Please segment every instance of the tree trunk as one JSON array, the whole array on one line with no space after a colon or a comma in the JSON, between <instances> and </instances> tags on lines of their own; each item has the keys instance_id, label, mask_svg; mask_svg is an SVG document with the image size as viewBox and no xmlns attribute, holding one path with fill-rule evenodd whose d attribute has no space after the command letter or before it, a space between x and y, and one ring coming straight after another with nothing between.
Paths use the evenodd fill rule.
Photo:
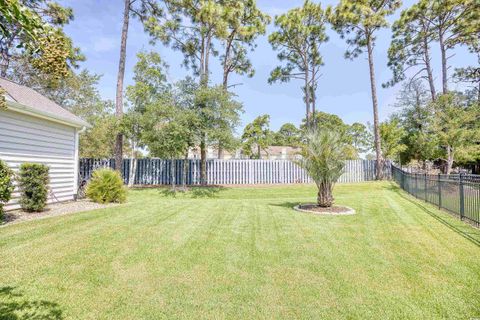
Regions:
<instances>
[{"instance_id":1,"label":"tree trunk","mask_svg":"<svg viewBox=\"0 0 480 320\"><path fill-rule=\"evenodd\" d=\"M310 128L311 123L310 114L310 100L309 83L309 79L308 66L306 66L305 69L305 94L306 114L306 127L309 128Z\"/></svg>"},{"instance_id":2,"label":"tree trunk","mask_svg":"<svg viewBox=\"0 0 480 320\"><path fill-rule=\"evenodd\" d=\"M444 37L443 33L442 28L439 33L439 39L441 54L442 74L442 80L443 94L447 94L448 92L448 88L447 61L446 50L443 35Z\"/></svg>"},{"instance_id":3,"label":"tree trunk","mask_svg":"<svg viewBox=\"0 0 480 320\"><path fill-rule=\"evenodd\" d=\"M223 87L226 92L228 89L229 67L229 58L231 46L231 43L230 39L227 43L227 44L224 61L223 64ZM218 146L218 159L223 159L224 153L224 149L221 141L219 141Z\"/></svg>"},{"instance_id":4,"label":"tree trunk","mask_svg":"<svg viewBox=\"0 0 480 320\"><path fill-rule=\"evenodd\" d=\"M170 174L171 172L171 183L172 191L175 192L176 190L176 183L175 179L176 173L176 163L175 159L171 159Z\"/></svg>"},{"instance_id":5,"label":"tree trunk","mask_svg":"<svg viewBox=\"0 0 480 320\"><path fill-rule=\"evenodd\" d=\"M187 191L187 179L188 161L188 151L187 151L184 157L183 164L182 185L182 189L184 192Z\"/></svg>"},{"instance_id":6,"label":"tree trunk","mask_svg":"<svg viewBox=\"0 0 480 320\"><path fill-rule=\"evenodd\" d=\"M200 85L204 87L208 87L209 75L209 55L211 44L211 35L206 35L202 42L202 53L200 62L201 64ZM200 161L201 163L200 180L202 185L206 185L207 181L206 180L206 164L207 150L206 135L204 131L201 135L200 150L201 148L201 157Z\"/></svg>"},{"instance_id":7,"label":"tree trunk","mask_svg":"<svg viewBox=\"0 0 480 320\"><path fill-rule=\"evenodd\" d=\"M135 180L136 174L137 160L135 156L135 143L136 142L132 141L132 155L130 163L130 172L128 182L128 187L133 187Z\"/></svg>"},{"instance_id":8,"label":"tree trunk","mask_svg":"<svg viewBox=\"0 0 480 320\"><path fill-rule=\"evenodd\" d=\"M426 37L424 37L424 52L426 68L428 80L432 101L435 101L436 97L436 91L434 81L433 73L431 65L430 55L429 50L428 41Z\"/></svg>"},{"instance_id":9,"label":"tree trunk","mask_svg":"<svg viewBox=\"0 0 480 320\"><path fill-rule=\"evenodd\" d=\"M130 0L124 0L124 11L123 24L121 36L121 40L120 53L118 73L117 79L116 98L116 113L117 121L121 119L123 115L123 84L125 71L126 53L126 48L128 32L129 22L130 4ZM116 137L115 150L115 169L121 172L123 163L123 133L118 133Z\"/></svg>"},{"instance_id":10,"label":"tree trunk","mask_svg":"<svg viewBox=\"0 0 480 320\"><path fill-rule=\"evenodd\" d=\"M262 159L261 152L261 147L258 143L257 146L257 157L259 160Z\"/></svg>"},{"instance_id":11,"label":"tree trunk","mask_svg":"<svg viewBox=\"0 0 480 320\"><path fill-rule=\"evenodd\" d=\"M311 94L312 94L311 98L312 114L312 124L315 129L316 127L316 121L315 117L316 113L316 101L315 86L313 76L312 77Z\"/></svg>"},{"instance_id":12,"label":"tree trunk","mask_svg":"<svg viewBox=\"0 0 480 320\"><path fill-rule=\"evenodd\" d=\"M378 108L378 104L376 91L375 74L373 59L373 49L371 39L367 37L368 57L370 75L371 91L373 108L374 124L374 134L376 157L376 179L380 181L383 177L383 162L381 150L381 145L379 125Z\"/></svg>"},{"instance_id":13,"label":"tree trunk","mask_svg":"<svg viewBox=\"0 0 480 320\"><path fill-rule=\"evenodd\" d=\"M317 202L318 206L327 208L332 206L334 202L334 199L332 194L333 184L326 182L322 182L316 186L318 187Z\"/></svg>"},{"instance_id":14,"label":"tree trunk","mask_svg":"<svg viewBox=\"0 0 480 320\"><path fill-rule=\"evenodd\" d=\"M207 157L206 142L205 136L202 136L202 140L200 144L201 161L200 166L200 181L201 185L205 185L207 184L206 177L206 159Z\"/></svg>"},{"instance_id":15,"label":"tree trunk","mask_svg":"<svg viewBox=\"0 0 480 320\"><path fill-rule=\"evenodd\" d=\"M447 146L447 163L446 174L448 175L451 173L454 161L454 153L451 147L449 146Z\"/></svg>"}]
</instances>

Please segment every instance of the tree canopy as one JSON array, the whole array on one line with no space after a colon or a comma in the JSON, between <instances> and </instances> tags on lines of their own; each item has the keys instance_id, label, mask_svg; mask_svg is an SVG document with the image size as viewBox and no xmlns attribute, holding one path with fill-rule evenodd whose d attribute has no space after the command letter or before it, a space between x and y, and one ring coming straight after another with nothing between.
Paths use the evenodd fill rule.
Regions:
<instances>
[{"instance_id":1,"label":"tree canopy","mask_svg":"<svg viewBox=\"0 0 480 320\"><path fill-rule=\"evenodd\" d=\"M315 114L316 110L316 92L318 85L318 81L321 75L320 68L324 63L320 50L322 44L329 40L326 34L326 15L320 4L313 3L309 0L306 0L302 7L292 9L286 13L275 17L275 25L278 30L269 35L269 40L274 50L278 51L277 57L284 64L275 68L270 75L269 84L277 81L284 82L288 82L293 79L297 79L303 82L302 90L304 94L304 98L306 109L306 115L307 125L310 125L310 121L311 113Z\"/></svg>"}]
</instances>

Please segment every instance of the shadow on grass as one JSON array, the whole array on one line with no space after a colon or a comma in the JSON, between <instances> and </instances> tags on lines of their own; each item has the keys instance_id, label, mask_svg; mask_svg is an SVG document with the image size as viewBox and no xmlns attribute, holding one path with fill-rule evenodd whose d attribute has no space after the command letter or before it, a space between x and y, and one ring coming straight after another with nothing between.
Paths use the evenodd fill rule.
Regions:
<instances>
[{"instance_id":1,"label":"shadow on grass","mask_svg":"<svg viewBox=\"0 0 480 320\"><path fill-rule=\"evenodd\" d=\"M26 319L47 320L58 320L63 319L62 311L57 303L41 300L29 300L24 297L22 293L21 293L13 287L6 286L8 287L0 287L0 320L22 320Z\"/></svg>"},{"instance_id":2,"label":"shadow on grass","mask_svg":"<svg viewBox=\"0 0 480 320\"><path fill-rule=\"evenodd\" d=\"M227 189L226 187L220 186L200 186L196 187L190 187L185 190L179 187L175 192L170 188L164 188L159 191L163 196L168 197L175 198L180 195L184 195L188 197L195 198L216 198L219 193Z\"/></svg>"},{"instance_id":3,"label":"shadow on grass","mask_svg":"<svg viewBox=\"0 0 480 320\"><path fill-rule=\"evenodd\" d=\"M272 206L285 208L294 210L293 209L293 208L301 203L302 202L284 202L282 203L271 203L268 205Z\"/></svg>"},{"instance_id":4,"label":"shadow on grass","mask_svg":"<svg viewBox=\"0 0 480 320\"><path fill-rule=\"evenodd\" d=\"M404 191L398 186L392 184L383 188L394 192L407 201L413 204L447 227L471 242L480 248L480 231L476 231L473 227L466 223L459 220L454 224L444 217L426 207L418 202L424 200L417 199L410 195ZM456 218L451 214L446 211L441 210L443 212L448 215L452 218Z\"/></svg>"}]
</instances>

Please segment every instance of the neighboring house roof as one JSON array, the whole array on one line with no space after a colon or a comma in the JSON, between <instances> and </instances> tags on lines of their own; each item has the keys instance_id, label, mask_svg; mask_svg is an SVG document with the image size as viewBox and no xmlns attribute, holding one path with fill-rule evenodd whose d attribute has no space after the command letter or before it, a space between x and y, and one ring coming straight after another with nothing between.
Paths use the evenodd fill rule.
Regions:
<instances>
[{"instance_id":1,"label":"neighboring house roof","mask_svg":"<svg viewBox=\"0 0 480 320\"><path fill-rule=\"evenodd\" d=\"M85 121L36 91L30 88L0 77L0 85L7 93L7 106L18 111L23 111L66 123L76 127L89 127L90 125Z\"/></svg>"},{"instance_id":2,"label":"neighboring house roof","mask_svg":"<svg viewBox=\"0 0 480 320\"><path fill-rule=\"evenodd\" d=\"M262 154L275 155L281 155L283 154L294 155L298 154L301 150L302 149L298 147L284 146L270 146L265 149L261 149Z\"/></svg>"}]
</instances>

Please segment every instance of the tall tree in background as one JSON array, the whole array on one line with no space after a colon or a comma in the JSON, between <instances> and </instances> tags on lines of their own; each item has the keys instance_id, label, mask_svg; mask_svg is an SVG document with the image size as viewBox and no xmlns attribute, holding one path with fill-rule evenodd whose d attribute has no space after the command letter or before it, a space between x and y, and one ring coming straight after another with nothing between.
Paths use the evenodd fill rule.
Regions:
<instances>
[{"instance_id":1,"label":"tall tree in background","mask_svg":"<svg viewBox=\"0 0 480 320\"><path fill-rule=\"evenodd\" d=\"M137 61L134 67L134 77L133 75L134 84L127 87L126 94L130 107L122 120L122 132L125 138L127 139L131 149L130 162L130 169L129 186L133 186L136 171L138 148L144 145L141 138L144 124L143 117L147 109L147 107L161 100L165 100L165 94L171 88L166 82L166 70L168 66L164 63L159 54L155 52L146 52L142 51L137 54Z\"/></svg>"},{"instance_id":2,"label":"tall tree in background","mask_svg":"<svg viewBox=\"0 0 480 320\"><path fill-rule=\"evenodd\" d=\"M345 145L344 152L345 150L345 159L359 159L359 153L367 151L370 147L371 141L369 133L365 125L357 123L355 123L351 126L347 124L337 115L320 111L315 114L315 118L312 122L316 123L314 127L306 125L306 119L304 119L301 128L304 137L307 136L310 129L323 130L328 130L337 132Z\"/></svg>"},{"instance_id":3,"label":"tall tree in background","mask_svg":"<svg viewBox=\"0 0 480 320\"><path fill-rule=\"evenodd\" d=\"M377 92L375 74L373 52L376 38L376 34L381 28L388 27L388 23L386 17L394 13L401 5L401 0L341 0L336 8L329 7L327 11L331 22L335 30L340 34L342 38L347 38L347 43L350 47L344 56L351 59L355 58L362 54L364 49L367 48L370 76L371 92L373 108L375 149L376 153L376 178L382 180L383 164L379 124Z\"/></svg>"},{"instance_id":4,"label":"tall tree in background","mask_svg":"<svg viewBox=\"0 0 480 320\"><path fill-rule=\"evenodd\" d=\"M432 101L428 91L420 79L416 79L406 83L404 83L394 106L400 109L395 115L399 120L406 133L403 139L402 143L408 147L401 153L401 163L407 163L413 160L420 161L426 170L426 161L436 157L437 150L437 137L433 134L432 129L433 111L431 101Z\"/></svg>"},{"instance_id":5,"label":"tall tree in background","mask_svg":"<svg viewBox=\"0 0 480 320\"><path fill-rule=\"evenodd\" d=\"M186 109L180 104L178 104L172 92L163 92L162 98L148 104L142 117L142 139L147 146L149 151L152 156L171 160L170 172L172 189L176 191L176 170L175 159L179 158L186 154L191 146L193 137L195 133L194 129L196 126L197 114L191 109Z\"/></svg>"},{"instance_id":6,"label":"tall tree in background","mask_svg":"<svg viewBox=\"0 0 480 320\"><path fill-rule=\"evenodd\" d=\"M468 105L464 96L456 93L449 93L441 96L432 104L435 114L432 127L434 134L438 137L439 145L442 149L442 153L447 163L446 174L450 174L453 165L456 160L460 158L463 160L470 160L475 156L480 155L480 132L478 124L480 117L480 110L478 105Z\"/></svg>"},{"instance_id":7,"label":"tall tree in background","mask_svg":"<svg viewBox=\"0 0 480 320\"><path fill-rule=\"evenodd\" d=\"M242 75L254 76L254 69L247 55L249 50L253 50L255 46L254 42L259 35L263 35L266 31L266 27L270 22L270 17L259 10L256 5L256 0L225 0L223 4L226 8L224 17L228 25L225 37L221 40L224 47L224 52L221 57L221 61L223 69L223 87L227 90L229 86L229 77L231 73L236 73Z\"/></svg>"},{"instance_id":8,"label":"tall tree in background","mask_svg":"<svg viewBox=\"0 0 480 320\"><path fill-rule=\"evenodd\" d=\"M431 30L435 33L435 37L438 41L441 55L442 85L443 94L448 93L448 51L463 41L465 32L469 33L473 30L468 30L468 26L472 26L471 21L478 18L478 12L480 5L477 0L421 0L416 6L415 15L420 19L429 21Z\"/></svg>"},{"instance_id":9,"label":"tall tree in background","mask_svg":"<svg viewBox=\"0 0 480 320\"><path fill-rule=\"evenodd\" d=\"M118 120L120 121L123 116L123 86L125 69L126 57L126 50L128 33L130 13L130 6L131 0L124 0L123 24L121 34L120 55L119 59L116 90L115 107L115 113ZM115 147L115 169L122 172L123 160L123 134L119 131L116 136Z\"/></svg>"},{"instance_id":10,"label":"tall tree in background","mask_svg":"<svg viewBox=\"0 0 480 320\"><path fill-rule=\"evenodd\" d=\"M480 3L478 3L476 10L471 11L467 19L460 20L456 28L460 34L460 42L468 47L469 51L477 57L477 64L473 66L469 66L455 69L454 77L457 82L461 82L469 84L472 88L472 94L476 95L478 103L480 103Z\"/></svg>"},{"instance_id":11,"label":"tall tree in background","mask_svg":"<svg viewBox=\"0 0 480 320\"><path fill-rule=\"evenodd\" d=\"M388 64L393 72L393 79L386 85L393 85L405 79L405 74L409 69L414 68L414 74L411 78L412 81L419 77L424 78L428 81L430 91L431 99L435 101L436 93L432 65L430 49L430 45L438 36L433 32L430 20L421 14L422 7L417 4L401 12L400 19L395 22L392 27L393 37L388 53L389 60Z\"/></svg>"},{"instance_id":12,"label":"tall tree in background","mask_svg":"<svg viewBox=\"0 0 480 320\"><path fill-rule=\"evenodd\" d=\"M261 159L261 151L269 147L272 142L272 134L269 128L270 120L270 115L263 115L258 117L251 123L246 126L242 135L243 150L244 154L252 158Z\"/></svg>"},{"instance_id":13,"label":"tall tree in background","mask_svg":"<svg viewBox=\"0 0 480 320\"><path fill-rule=\"evenodd\" d=\"M206 1L188 0L164 0L165 14L160 14L147 20L145 24L145 28L151 36L153 42L160 41L174 49L182 52L184 56L184 60L183 64L188 68L192 68L195 75L199 77L199 83L204 89L208 88L210 71L210 56L218 54L214 47L214 39L224 39L228 33L228 25L226 11L230 9L228 5L232 3L219 0ZM203 132L200 142L201 156L201 183L206 184L207 132Z\"/></svg>"},{"instance_id":14,"label":"tall tree in background","mask_svg":"<svg viewBox=\"0 0 480 320\"><path fill-rule=\"evenodd\" d=\"M405 151L407 147L402 141L406 134L405 129L402 127L399 119L393 116L390 120L385 121L380 124L380 131L382 142L382 150L383 156L387 159L395 161L399 160L401 153Z\"/></svg>"},{"instance_id":15,"label":"tall tree in background","mask_svg":"<svg viewBox=\"0 0 480 320\"><path fill-rule=\"evenodd\" d=\"M225 18L228 24L227 33L221 40L224 48L224 53L220 56L223 69L223 85L226 91L229 89L229 78L231 73L235 73L252 77L255 71L248 56L248 51L253 51L255 47L255 40L260 35L265 34L266 30L266 26L270 21L270 17L259 10L256 5L256 0L225 0L223 4L227 10L224 10ZM235 144L233 134L227 132L223 139L218 140L218 158L223 160L223 153L224 149Z\"/></svg>"},{"instance_id":16,"label":"tall tree in background","mask_svg":"<svg viewBox=\"0 0 480 320\"><path fill-rule=\"evenodd\" d=\"M131 14L140 19L144 24L149 19L161 15L162 12L155 0L140 0L135 7L134 4L137 0L124 0L123 21L121 35L120 54L119 59L117 79L115 105L115 113L118 121L121 121L124 112L123 99L123 84L124 80L126 57L126 52L128 33L129 23ZM123 135L121 131L119 131L116 136L115 147L115 169L117 170L122 171L123 159Z\"/></svg>"},{"instance_id":17,"label":"tall tree in background","mask_svg":"<svg viewBox=\"0 0 480 320\"><path fill-rule=\"evenodd\" d=\"M306 111L307 125L310 125L311 113L315 114L316 110L316 91L320 75L320 68L323 64L323 59L320 50L320 46L329 39L325 32L326 17L325 13L320 4L316 4L308 0L306 0L302 7L293 9L282 15L275 17L275 26L279 29L269 36L269 40L274 50L280 51L277 56L280 61L286 64L277 67L272 71L268 81L271 83L278 81L283 82L288 82L293 79L297 79L303 81L303 87Z\"/></svg>"},{"instance_id":18,"label":"tall tree in background","mask_svg":"<svg viewBox=\"0 0 480 320\"><path fill-rule=\"evenodd\" d=\"M359 158L359 154L369 151L372 145L373 138L370 132L364 124L356 122L354 123L348 128L347 133L350 138L351 143L357 154L357 158Z\"/></svg>"},{"instance_id":19,"label":"tall tree in background","mask_svg":"<svg viewBox=\"0 0 480 320\"><path fill-rule=\"evenodd\" d=\"M301 131L294 124L290 123L284 123L280 128L274 135L273 145L282 146L288 146L295 147L300 145L301 139Z\"/></svg>"}]
</instances>

